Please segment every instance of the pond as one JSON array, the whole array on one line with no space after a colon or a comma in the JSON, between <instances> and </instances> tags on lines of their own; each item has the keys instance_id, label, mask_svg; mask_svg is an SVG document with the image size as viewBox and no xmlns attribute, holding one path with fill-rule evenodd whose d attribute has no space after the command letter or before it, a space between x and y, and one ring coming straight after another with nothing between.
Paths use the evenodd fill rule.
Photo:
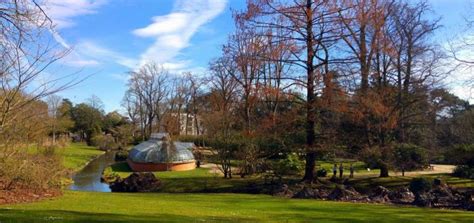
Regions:
<instances>
[{"instance_id":1,"label":"pond","mask_svg":"<svg viewBox=\"0 0 474 223\"><path fill-rule=\"evenodd\" d=\"M108 184L101 182L102 173L106 167L115 163L115 151L109 151L104 154L96 158L89 163L81 170L74 175L72 179L73 179L74 183L70 186L69 190L84 191L107 192L111 192Z\"/></svg>"}]
</instances>

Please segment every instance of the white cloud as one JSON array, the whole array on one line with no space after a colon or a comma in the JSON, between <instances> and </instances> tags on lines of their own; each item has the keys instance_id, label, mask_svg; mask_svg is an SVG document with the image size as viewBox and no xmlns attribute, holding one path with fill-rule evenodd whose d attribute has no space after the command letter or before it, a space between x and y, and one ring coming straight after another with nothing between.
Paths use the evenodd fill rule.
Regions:
<instances>
[{"instance_id":1,"label":"white cloud","mask_svg":"<svg viewBox=\"0 0 474 223\"><path fill-rule=\"evenodd\" d=\"M45 0L42 8L51 19L53 21L54 27L50 31L53 37L56 41L58 43L66 49L71 49L70 54L62 60L66 65L77 67L96 66L100 64L100 62L94 59L89 59L78 52L63 38L58 30L71 27L75 25L74 19L79 16L93 14L97 13L97 9L101 6L107 3L108 0Z\"/></svg>"},{"instance_id":2,"label":"white cloud","mask_svg":"<svg viewBox=\"0 0 474 223\"><path fill-rule=\"evenodd\" d=\"M171 13L164 15L154 17L152 23L146 27L134 30L133 34L142 37L155 38L155 42L140 56L140 66L149 61L154 61L159 63L172 65L187 63L182 61L176 62L176 58L179 54L181 50L189 46L191 38L198 30L202 26L223 12L227 4L227 0L196 0L192 1L186 0L178 0L175 4Z\"/></svg>"},{"instance_id":3,"label":"white cloud","mask_svg":"<svg viewBox=\"0 0 474 223\"><path fill-rule=\"evenodd\" d=\"M43 8L48 15L53 21L57 29L61 29L69 27L76 25L75 24L73 19L78 16L92 14L96 13L98 8L108 2L105 0L46 0L45 4Z\"/></svg>"},{"instance_id":4,"label":"white cloud","mask_svg":"<svg viewBox=\"0 0 474 223\"><path fill-rule=\"evenodd\" d=\"M140 61L124 56L118 52L112 50L101 46L91 41L83 41L78 43L75 47L75 52L84 57L88 57L94 60L98 61L102 61L111 63L115 63L131 69L136 68L139 62Z\"/></svg>"}]
</instances>

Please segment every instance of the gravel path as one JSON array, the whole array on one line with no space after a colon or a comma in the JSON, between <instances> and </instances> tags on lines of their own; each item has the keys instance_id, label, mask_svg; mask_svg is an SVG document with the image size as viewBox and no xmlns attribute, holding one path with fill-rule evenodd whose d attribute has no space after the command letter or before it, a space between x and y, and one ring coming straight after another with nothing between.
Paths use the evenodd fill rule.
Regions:
<instances>
[{"instance_id":1,"label":"gravel path","mask_svg":"<svg viewBox=\"0 0 474 223\"><path fill-rule=\"evenodd\" d=\"M418 171L405 172L405 176L413 176L431 174L437 174L452 173L455 167L454 165L446 165L436 164L432 164L430 165L434 168L432 170L426 169L428 170ZM401 172L397 172L396 174L397 176L401 176L402 175Z\"/></svg>"}]
</instances>

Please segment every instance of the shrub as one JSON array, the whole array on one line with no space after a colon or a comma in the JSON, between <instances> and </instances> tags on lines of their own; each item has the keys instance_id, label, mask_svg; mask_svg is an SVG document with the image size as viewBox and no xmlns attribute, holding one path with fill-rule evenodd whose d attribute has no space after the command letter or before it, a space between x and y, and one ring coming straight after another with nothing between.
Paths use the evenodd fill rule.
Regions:
<instances>
[{"instance_id":1,"label":"shrub","mask_svg":"<svg viewBox=\"0 0 474 223\"><path fill-rule=\"evenodd\" d=\"M426 153L425 149L416 145L412 144L397 144L394 148L393 155L395 163L395 167L402 171L409 171L423 168L424 166L428 165L428 160L426 157Z\"/></svg>"},{"instance_id":2,"label":"shrub","mask_svg":"<svg viewBox=\"0 0 474 223\"><path fill-rule=\"evenodd\" d=\"M286 175L297 174L301 172L304 168L304 163L295 152L287 155L285 159L282 159L276 162L273 168L276 173L280 175Z\"/></svg>"},{"instance_id":3,"label":"shrub","mask_svg":"<svg viewBox=\"0 0 474 223\"><path fill-rule=\"evenodd\" d=\"M114 182L115 181L119 179L121 179L120 178L119 174L113 171L111 167L107 167L109 168L105 168L102 174L101 181L108 183Z\"/></svg>"},{"instance_id":4,"label":"shrub","mask_svg":"<svg viewBox=\"0 0 474 223\"><path fill-rule=\"evenodd\" d=\"M320 168L322 169L318 169L316 173L317 177L326 177L327 175L327 170L324 168Z\"/></svg>"},{"instance_id":5,"label":"shrub","mask_svg":"<svg viewBox=\"0 0 474 223\"><path fill-rule=\"evenodd\" d=\"M465 165L467 166L474 167L474 144L469 144L465 145L457 145L450 149L446 152L446 157L450 157L448 158L450 162L459 165Z\"/></svg>"},{"instance_id":6,"label":"shrub","mask_svg":"<svg viewBox=\"0 0 474 223\"><path fill-rule=\"evenodd\" d=\"M6 157L0 160L0 176L3 182L4 189L8 190L18 186L24 188L28 188L36 190L55 188L59 188L61 185L61 178L64 173L62 163L60 157L51 153L45 155L41 153L37 154L29 154L24 152L20 152L12 156Z\"/></svg>"},{"instance_id":7,"label":"shrub","mask_svg":"<svg viewBox=\"0 0 474 223\"><path fill-rule=\"evenodd\" d=\"M417 194L429 191L432 187L432 183L429 179L423 178L415 178L413 179L412 179L409 185L409 189L415 194Z\"/></svg>"},{"instance_id":8,"label":"shrub","mask_svg":"<svg viewBox=\"0 0 474 223\"><path fill-rule=\"evenodd\" d=\"M465 165L457 165L453 172L453 176L464 178L467 178L474 179L474 167L472 167Z\"/></svg>"},{"instance_id":9,"label":"shrub","mask_svg":"<svg viewBox=\"0 0 474 223\"><path fill-rule=\"evenodd\" d=\"M126 150L119 150L115 155L115 161L125 161L128 157L129 152Z\"/></svg>"},{"instance_id":10,"label":"shrub","mask_svg":"<svg viewBox=\"0 0 474 223\"><path fill-rule=\"evenodd\" d=\"M102 150L111 150L118 149L119 145L116 143L114 138L110 135L107 135L99 134L92 137L91 144L93 146L95 146Z\"/></svg>"}]
</instances>

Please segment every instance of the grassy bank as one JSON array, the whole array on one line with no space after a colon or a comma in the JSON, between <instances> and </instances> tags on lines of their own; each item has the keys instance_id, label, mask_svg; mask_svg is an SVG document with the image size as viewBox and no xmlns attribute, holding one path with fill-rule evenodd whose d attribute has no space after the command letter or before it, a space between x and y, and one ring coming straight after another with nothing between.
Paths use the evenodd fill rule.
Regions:
<instances>
[{"instance_id":1,"label":"grassy bank","mask_svg":"<svg viewBox=\"0 0 474 223\"><path fill-rule=\"evenodd\" d=\"M219 222L223 221L242 222L255 222L259 221L280 222L384 222L466 222L472 223L474 219L474 212L469 212L433 209L366 204L359 204L309 200L284 199L263 195L225 194L158 194L154 193L144 194L74 192L69 191L62 197L51 200L28 204L0 206L0 222L7 222L143 222L181 222L188 221L195 222L204 221Z\"/></svg>"},{"instance_id":2,"label":"grassy bank","mask_svg":"<svg viewBox=\"0 0 474 223\"><path fill-rule=\"evenodd\" d=\"M71 143L69 146L60 150L60 154L63 156L64 160L63 159L64 165L65 167L74 171L78 171L79 170L92 159L99 155L103 154L105 152L98 150L98 149L94 147L88 146L82 143Z\"/></svg>"},{"instance_id":3,"label":"grassy bank","mask_svg":"<svg viewBox=\"0 0 474 223\"><path fill-rule=\"evenodd\" d=\"M241 178L239 175L231 179L224 179L219 173L213 173L209 169L201 168L190 170L191 171L161 172L153 172L162 182L161 192L176 193L185 193L208 192L232 192L243 188L249 184L255 183L264 181L263 179L256 177ZM120 177L124 178L130 175L132 171L126 163L117 163L105 169L105 174L110 173L118 174Z\"/></svg>"}]
</instances>

